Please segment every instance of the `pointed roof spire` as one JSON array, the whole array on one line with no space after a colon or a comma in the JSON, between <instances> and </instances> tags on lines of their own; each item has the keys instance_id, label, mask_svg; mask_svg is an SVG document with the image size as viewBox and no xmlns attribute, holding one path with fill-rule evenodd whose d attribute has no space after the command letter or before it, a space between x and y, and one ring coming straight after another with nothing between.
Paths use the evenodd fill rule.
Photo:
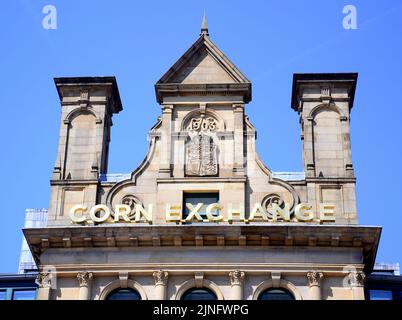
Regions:
<instances>
[{"instance_id":1,"label":"pointed roof spire","mask_svg":"<svg viewBox=\"0 0 402 320\"><path fill-rule=\"evenodd\" d=\"M205 12L204 10L204 14L201 27L201 34L199 35L204 35L209 36L207 20L206 17Z\"/></svg>"}]
</instances>

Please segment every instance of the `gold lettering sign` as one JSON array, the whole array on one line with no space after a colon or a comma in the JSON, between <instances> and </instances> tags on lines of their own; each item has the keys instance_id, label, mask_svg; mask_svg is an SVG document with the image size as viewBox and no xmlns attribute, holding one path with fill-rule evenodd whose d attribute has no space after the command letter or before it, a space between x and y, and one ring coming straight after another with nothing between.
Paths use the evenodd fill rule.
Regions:
<instances>
[{"instance_id":1,"label":"gold lettering sign","mask_svg":"<svg viewBox=\"0 0 402 320\"><path fill-rule=\"evenodd\" d=\"M253 207L248 217L246 218L243 205L233 206L232 204L228 204L226 213L224 206L218 203L209 204L206 208L206 212L201 214L200 210L205 205L202 203L195 204L187 203L185 205L189 212L187 216L183 217L182 213L183 209L181 205L173 204L167 204L165 214L166 222L184 223L197 222L226 222L231 223L242 222L246 223L255 222L335 222L335 205L328 203L321 203L317 214L314 213L310 204L305 203L301 203L296 206L292 215L290 212L290 207L288 203L284 204L283 208L273 202L270 215L260 203L256 203ZM68 214L72 223L81 224L106 223L147 223L152 224L153 218L153 207L151 203L146 210L141 204L135 204L135 214L130 217L131 207L125 204L117 204L113 211L107 205L97 205L88 210L88 207L83 205L76 205L71 208Z\"/></svg>"}]
</instances>

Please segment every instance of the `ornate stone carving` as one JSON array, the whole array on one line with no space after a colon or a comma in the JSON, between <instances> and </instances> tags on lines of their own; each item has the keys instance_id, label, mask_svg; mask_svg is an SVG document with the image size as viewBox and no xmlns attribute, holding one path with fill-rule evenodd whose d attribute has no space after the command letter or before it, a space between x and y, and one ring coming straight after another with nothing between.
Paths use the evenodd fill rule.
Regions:
<instances>
[{"instance_id":1,"label":"ornate stone carving","mask_svg":"<svg viewBox=\"0 0 402 320\"><path fill-rule=\"evenodd\" d=\"M130 195L126 195L122 198L121 203L129 206L131 210L129 215L128 216L129 218L133 218L135 215L135 205L137 204L141 204L140 200L136 197L134 195L128 194Z\"/></svg>"},{"instance_id":2,"label":"ornate stone carving","mask_svg":"<svg viewBox=\"0 0 402 320\"><path fill-rule=\"evenodd\" d=\"M191 119L187 128L188 134L188 138L186 142L186 165L185 169L186 175L193 176L212 176L218 174L217 147L215 142L217 139L216 132L218 128L218 121L211 117L200 116L196 118Z\"/></svg>"},{"instance_id":3,"label":"ornate stone carving","mask_svg":"<svg viewBox=\"0 0 402 320\"><path fill-rule=\"evenodd\" d=\"M89 286L91 281L93 277L93 273L89 272L79 272L77 275L77 277L79 284L80 287L87 287Z\"/></svg>"},{"instance_id":4,"label":"ornate stone carving","mask_svg":"<svg viewBox=\"0 0 402 320\"><path fill-rule=\"evenodd\" d=\"M89 100L89 91L87 90L82 90L80 93L80 99L81 101L85 101Z\"/></svg>"},{"instance_id":5,"label":"ornate stone carving","mask_svg":"<svg viewBox=\"0 0 402 320\"><path fill-rule=\"evenodd\" d=\"M234 270L236 271L232 271L229 273L230 281L232 286L235 285L242 285L243 282L245 277L245 273L239 270Z\"/></svg>"},{"instance_id":6,"label":"ornate stone carving","mask_svg":"<svg viewBox=\"0 0 402 320\"><path fill-rule=\"evenodd\" d=\"M270 194L266 196L265 196L262 201L262 206L266 211L269 217L272 217L272 204L274 203L278 205L280 206L278 207L284 208L285 204L285 203L280 195L276 194Z\"/></svg>"},{"instance_id":7,"label":"ornate stone carving","mask_svg":"<svg viewBox=\"0 0 402 320\"><path fill-rule=\"evenodd\" d=\"M319 286L321 285L321 281L323 277L323 272L311 271L307 273L307 277L310 288L312 286Z\"/></svg>"},{"instance_id":8,"label":"ornate stone carving","mask_svg":"<svg viewBox=\"0 0 402 320\"><path fill-rule=\"evenodd\" d=\"M168 273L167 271L159 270L154 272L153 271L153 276L155 281L155 285L161 285L166 286L168 278Z\"/></svg>"},{"instance_id":9,"label":"ornate stone carving","mask_svg":"<svg viewBox=\"0 0 402 320\"><path fill-rule=\"evenodd\" d=\"M191 119L189 125L187 129L189 131L216 131L218 128L218 124L217 120L211 117L206 117L202 116L195 118Z\"/></svg>"},{"instance_id":10,"label":"ornate stone carving","mask_svg":"<svg viewBox=\"0 0 402 320\"><path fill-rule=\"evenodd\" d=\"M330 88L325 86L321 87L321 96L326 97L330 97L331 93Z\"/></svg>"},{"instance_id":11,"label":"ornate stone carving","mask_svg":"<svg viewBox=\"0 0 402 320\"><path fill-rule=\"evenodd\" d=\"M350 285L353 287L359 287L364 285L366 279L366 275L362 272L358 272L354 271L352 272L350 272L348 276Z\"/></svg>"},{"instance_id":12,"label":"ornate stone carving","mask_svg":"<svg viewBox=\"0 0 402 320\"><path fill-rule=\"evenodd\" d=\"M189 138L186 144L186 174L193 176L212 176L218 174L217 155L217 147L215 143L212 135L202 132L197 133L190 133Z\"/></svg>"},{"instance_id":13,"label":"ornate stone carving","mask_svg":"<svg viewBox=\"0 0 402 320\"><path fill-rule=\"evenodd\" d=\"M51 288L52 284L52 280L53 276L51 273L47 272L42 272L38 274L35 281L39 288Z\"/></svg>"}]
</instances>

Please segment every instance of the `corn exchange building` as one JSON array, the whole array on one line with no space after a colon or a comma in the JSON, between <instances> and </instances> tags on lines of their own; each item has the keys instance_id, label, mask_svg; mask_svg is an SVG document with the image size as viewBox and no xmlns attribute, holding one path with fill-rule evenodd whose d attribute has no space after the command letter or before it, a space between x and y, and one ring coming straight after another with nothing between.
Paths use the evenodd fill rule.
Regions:
<instances>
[{"instance_id":1,"label":"corn exchange building","mask_svg":"<svg viewBox=\"0 0 402 320\"><path fill-rule=\"evenodd\" d=\"M108 175L108 157L113 115L124 116L116 79L112 77L86 77L56 78L55 83L61 102L59 146L51 180L51 192L47 227L24 229L24 234L40 271L37 281L39 285L38 299L78 299L87 300L118 299L222 299L292 299L297 300L364 299L364 281L374 264L381 228L359 225L355 192L356 181L351 155L350 130L350 116L353 106L357 77L356 73L294 74L290 105L299 117L302 145L303 173L274 173L260 158L256 150L257 131L246 114L248 104L252 98L252 83L211 41L205 17L199 38L155 84L156 99L160 107L160 116L149 132L149 148L142 163L128 175Z\"/></svg>"}]
</instances>

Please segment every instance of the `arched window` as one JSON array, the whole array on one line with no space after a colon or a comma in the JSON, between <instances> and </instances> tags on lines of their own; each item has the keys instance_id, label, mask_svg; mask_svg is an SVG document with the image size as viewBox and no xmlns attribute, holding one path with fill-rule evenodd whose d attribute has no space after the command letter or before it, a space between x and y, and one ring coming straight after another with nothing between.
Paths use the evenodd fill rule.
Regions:
<instances>
[{"instance_id":1,"label":"arched window","mask_svg":"<svg viewBox=\"0 0 402 320\"><path fill-rule=\"evenodd\" d=\"M258 296L258 300L295 300L295 298L292 293L285 289L279 288L271 288L264 291Z\"/></svg>"},{"instance_id":2,"label":"arched window","mask_svg":"<svg viewBox=\"0 0 402 320\"><path fill-rule=\"evenodd\" d=\"M141 297L139 293L135 290L127 288L123 289L124 288L119 288L114 290L110 293L108 295L106 298L106 300L141 300Z\"/></svg>"},{"instance_id":3,"label":"arched window","mask_svg":"<svg viewBox=\"0 0 402 320\"><path fill-rule=\"evenodd\" d=\"M182 295L181 300L217 300L217 298L216 294L209 289L207 288L192 288L188 290Z\"/></svg>"}]
</instances>

